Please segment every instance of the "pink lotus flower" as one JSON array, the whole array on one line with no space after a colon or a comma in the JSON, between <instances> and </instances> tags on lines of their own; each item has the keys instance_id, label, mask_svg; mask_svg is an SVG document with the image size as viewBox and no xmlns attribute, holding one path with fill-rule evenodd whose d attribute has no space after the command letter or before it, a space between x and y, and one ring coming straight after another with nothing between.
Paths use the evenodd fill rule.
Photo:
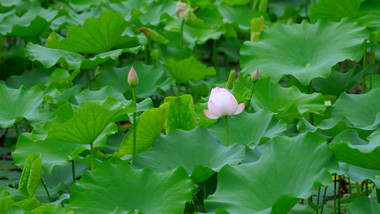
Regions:
<instances>
[{"instance_id":1,"label":"pink lotus flower","mask_svg":"<svg viewBox=\"0 0 380 214\"><path fill-rule=\"evenodd\" d=\"M138 76L134 68L132 67L134 66L132 66L129 72L127 82L128 80L128 84L132 87L134 87L138 84L139 80Z\"/></svg>"},{"instance_id":2,"label":"pink lotus flower","mask_svg":"<svg viewBox=\"0 0 380 214\"><path fill-rule=\"evenodd\" d=\"M244 109L245 105L244 103L238 104L237 100L235 98L229 91L224 88L221 88L217 87L212 89L209 99L208 104L208 110L204 110L205 115L209 118L212 119L217 119L221 117L226 115L230 116L240 114Z\"/></svg>"}]
</instances>

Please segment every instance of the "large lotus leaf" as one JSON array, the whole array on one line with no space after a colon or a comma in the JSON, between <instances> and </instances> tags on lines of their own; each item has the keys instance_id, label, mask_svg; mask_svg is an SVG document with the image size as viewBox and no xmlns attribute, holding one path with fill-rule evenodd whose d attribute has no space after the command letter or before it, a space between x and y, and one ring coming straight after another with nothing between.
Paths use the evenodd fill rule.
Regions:
<instances>
[{"instance_id":1,"label":"large lotus leaf","mask_svg":"<svg viewBox=\"0 0 380 214\"><path fill-rule=\"evenodd\" d=\"M0 34L5 35L14 36L18 36L35 39L33 41L39 41L38 36L45 32L45 31L49 29L49 25L52 20L58 15L58 11L51 8L45 9L40 6L35 5L27 9L26 13L19 17L15 12L11 15L5 18L2 23L0 27Z\"/></svg>"},{"instance_id":2,"label":"large lotus leaf","mask_svg":"<svg viewBox=\"0 0 380 214\"><path fill-rule=\"evenodd\" d=\"M370 200L369 197L361 197L354 200L349 204L347 206L348 210L347 208L349 214L375 214L380 213L380 204Z\"/></svg>"},{"instance_id":3,"label":"large lotus leaf","mask_svg":"<svg viewBox=\"0 0 380 214\"><path fill-rule=\"evenodd\" d=\"M36 214L44 214L48 213L61 214L74 214L74 212L67 208L62 207L62 205L52 204L45 204L31 211L31 213Z\"/></svg>"},{"instance_id":4,"label":"large lotus leaf","mask_svg":"<svg viewBox=\"0 0 380 214\"><path fill-rule=\"evenodd\" d=\"M57 64L62 63L74 69L89 69L95 67L108 61L112 61L117 62L118 58L122 53L122 50L116 50L110 51L103 53L98 54L93 57L86 59L80 54L64 50L55 49L51 48L47 48L42 46L31 43L28 43L25 49L25 55L33 61L40 61L45 68L49 68Z\"/></svg>"},{"instance_id":5,"label":"large lotus leaf","mask_svg":"<svg viewBox=\"0 0 380 214\"><path fill-rule=\"evenodd\" d=\"M196 59L195 57L191 56L192 57L182 60L178 61L173 59L169 59L165 64L165 66L168 71L173 77L175 79L180 82L185 83L189 81L190 80L198 81L206 77L206 76L215 75L216 73L215 69L213 67L207 68L207 66L201 62Z\"/></svg>"},{"instance_id":6,"label":"large lotus leaf","mask_svg":"<svg viewBox=\"0 0 380 214\"><path fill-rule=\"evenodd\" d=\"M356 66L352 69L345 73L333 70L328 78L319 78L313 79L312 84L313 88L318 91L324 94L329 94L339 96L341 93L346 92L359 83L363 80L365 76L374 72L376 68L372 65L365 68L359 67L361 66Z\"/></svg>"},{"instance_id":7,"label":"large lotus leaf","mask_svg":"<svg viewBox=\"0 0 380 214\"><path fill-rule=\"evenodd\" d=\"M4 128L8 128L14 125L13 124L18 122L24 118L29 119L33 118L33 113L41 103L43 99L44 92L40 89L35 87L27 90L21 86L19 89L11 89L0 83L0 127Z\"/></svg>"},{"instance_id":8,"label":"large lotus leaf","mask_svg":"<svg viewBox=\"0 0 380 214\"><path fill-rule=\"evenodd\" d=\"M278 84L272 81L268 78L262 78L255 83L252 100L254 105L255 109L268 109L278 114L279 117L285 119L289 122L296 118L300 118L306 113L311 112L317 114L324 114L325 107L324 103L324 99L322 95L317 93L309 94L305 94L301 92L297 87L293 86L289 88L284 88Z\"/></svg>"},{"instance_id":9,"label":"large lotus leaf","mask_svg":"<svg viewBox=\"0 0 380 214\"><path fill-rule=\"evenodd\" d=\"M58 140L81 144L94 144L96 148L96 146L104 146L106 142L106 135L117 133L117 126L113 123L116 118L123 114L128 113L123 108L119 108L112 110L106 108L94 103L88 103L88 105L82 107L75 111L70 119L62 123L55 123L49 128L47 140Z\"/></svg>"},{"instance_id":10,"label":"large lotus leaf","mask_svg":"<svg viewBox=\"0 0 380 214\"><path fill-rule=\"evenodd\" d=\"M263 141L280 135L286 130L286 124L282 121L278 120L273 117L273 113L268 110L263 110L252 114L250 113L242 112L241 114L234 116L236 118L228 118L229 132L229 141L231 144L236 143L247 145L253 145L258 144ZM210 132L224 144L226 143L225 123L225 119L219 119L219 121L208 128Z\"/></svg>"},{"instance_id":11,"label":"large lotus leaf","mask_svg":"<svg viewBox=\"0 0 380 214\"><path fill-rule=\"evenodd\" d=\"M18 139L15 150L12 154L13 160L18 167L23 168L27 156L32 153L36 154L40 154L42 159L42 167L45 173L51 174L56 166L60 166L67 165L70 159L70 155L76 148L81 147L87 148L87 145L73 143L65 141L50 140L38 141L33 141L31 133L23 133Z\"/></svg>"},{"instance_id":12,"label":"large lotus leaf","mask_svg":"<svg viewBox=\"0 0 380 214\"><path fill-rule=\"evenodd\" d=\"M174 129L190 130L194 129L196 126L195 110L192 96L190 95L182 95L184 96L176 97L166 97L164 102L166 103L170 103L170 106L168 112L168 117L166 123L166 127L167 134L171 133Z\"/></svg>"},{"instance_id":13,"label":"large lotus leaf","mask_svg":"<svg viewBox=\"0 0 380 214\"><path fill-rule=\"evenodd\" d=\"M141 61L137 61L132 64L139 77L139 84L135 88L137 97L142 98L148 97L156 93L159 88L164 91L169 89L170 85L173 81L172 79L167 77L163 71L156 65L144 65ZM129 71L132 66L128 66L120 68L114 68L110 70L104 72L100 74L98 78L98 82L99 86L110 86L114 88L121 93L127 93L127 97L132 98L132 93L131 88L128 84L127 80Z\"/></svg>"},{"instance_id":14,"label":"large lotus leaf","mask_svg":"<svg viewBox=\"0 0 380 214\"><path fill-rule=\"evenodd\" d=\"M327 170L337 169L338 167L333 154L329 149L325 139L318 135L313 133L301 134L294 138L282 137L277 137L273 139L273 144L272 148L265 151L257 162L233 166L227 165L221 169L218 175L218 182L216 192L208 197L206 204L207 210L213 212L220 208L225 208L228 212L236 214L251 213L287 213L297 202L301 198L307 198L313 194L314 188L324 185L332 185L331 175Z\"/></svg>"},{"instance_id":15,"label":"large lotus leaf","mask_svg":"<svg viewBox=\"0 0 380 214\"><path fill-rule=\"evenodd\" d=\"M94 170L83 175L82 179L74 184L71 189L70 208L79 213L89 214L106 213L136 213L140 211L147 214L155 214L182 213L185 207L185 202L192 200L192 193L193 185L186 172L183 168L178 168L165 173L161 173L148 169L139 170L131 168L128 163L118 164L112 164L109 162L105 162Z\"/></svg>"},{"instance_id":16,"label":"large lotus leaf","mask_svg":"<svg viewBox=\"0 0 380 214\"><path fill-rule=\"evenodd\" d=\"M213 171L218 172L225 164L238 164L243 160L245 151L243 146L236 144L226 147L222 145L208 132L206 128L197 128L191 131L176 130L167 136L162 136L156 139L151 150L139 154L133 161L133 165L139 167L145 167L165 172L179 166L184 167L196 183L200 183L205 181L214 173ZM213 170L209 173L209 169Z\"/></svg>"},{"instance_id":17,"label":"large lotus leaf","mask_svg":"<svg viewBox=\"0 0 380 214\"><path fill-rule=\"evenodd\" d=\"M70 1L64 0L69 3L70 7L74 9L74 10L78 12L87 10L88 9L93 6L98 6L102 3L108 3L108 0L68 0Z\"/></svg>"},{"instance_id":18,"label":"large lotus leaf","mask_svg":"<svg viewBox=\"0 0 380 214\"><path fill-rule=\"evenodd\" d=\"M161 1L158 5L156 1L152 1L148 3L147 10L147 11L138 17L143 25L151 25L155 26L162 22L163 20L163 14L166 14L170 16L175 17L176 16L175 12L176 8L176 2L174 1Z\"/></svg>"},{"instance_id":19,"label":"large lotus leaf","mask_svg":"<svg viewBox=\"0 0 380 214\"><path fill-rule=\"evenodd\" d=\"M136 151L137 153L148 150L150 149L155 139L160 136L163 130L167 116L168 109L171 105L168 103L166 103L157 108L150 109L142 113L137 120L137 125L130 128L128 132L123 139L120 145L119 151L121 155L132 154L133 150L133 131L137 126L136 135Z\"/></svg>"},{"instance_id":20,"label":"large lotus leaf","mask_svg":"<svg viewBox=\"0 0 380 214\"><path fill-rule=\"evenodd\" d=\"M378 98L380 95L380 89L374 89L369 92L365 94L355 95L357 94L348 94L344 93L340 95L339 99L334 103L331 114L333 118L341 117L346 119L352 126L363 129L372 130L376 129L380 121L380 115L378 114L380 111L380 103Z\"/></svg>"},{"instance_id":21,"label":"large lotus leaf","mask_svg":"<svg viewBox=\"0 0 380 214\"><path fill-rule=\"evenodd\" d=\"M16 89L20 87L22 85L27 88L30 88L36 85L41 84L46 84L44 83L48 82L49 78L43 71L38 70L30 71L28 70L26 71L20 75L14 76L10 76L7 80L6 82L8 87L14 88Z\"/></svg>"},{"instance_id":22,"label":"large lotus leaf","mask_svg":"<svg viewBox=\"0 0 380 214\"><path fill-rule=\"evenodd\" d=\"M374 0L365 0L361 5L357 13L357 16L355 21L364 26L368 27L368 29L372 32L376 32L380 27L380 1Z\"/></svg>"},{"instance_id":23,"label":"large lotus leaf","mask_svg":"<svg viewBox=\"0 0 380 214\"><path fill-rule=\"evenodd\" d=\"M325 20L321 20L314 24L310 24L304 21L301 24L289 25L279 23L261 33L259 42L245 42L241 49L241 65L243 68L242 72L251 73L253 69L258 68L261 76L271 76L276 82L287 75L292 75L303 85L308 85L312 79L319 77L327 78L330 74L332 66L341 61L348 59L359 61L362 55L362 44L368 35L364 28L346 19L336 23Z\"/></svg>"},{"instance_id":24,"label":"large lotus leaf","mask_svg":"<svg viewBox=\"0 0 380 214\"><path fill-rule=\"evenodd\" d=\"M349 165L347 174L351 181L360 182L361 182L364 180L371 180L376 186L378 189L380 186L380 170L376 170L368 169L351 165Z\"/></svg>"},{"instance_id":25,"label":"large lotus leaf","mask_svg":"<svg viewBox=\"0 0 380 214\"><path fill-rule=\"evenodd\" d=\"M113 88L110 86L106 86L99 89L100 90L93 91L86 89L82 91L76 95L74 95L75 99L77 102L73 104L79 104L85 102L92 102L101 101L107 99L108 97L112 97L119 101L119 102L127 104L128 102L123 95L123 94L117 91Z\"/></svg>"},{"instance_id":26,"label":"large lotus leaf","mask_svg":"<svg viewBox=\"0 0 380 214\"><path fill-rule=\"evenodd\" d=\"M315 4L310 8L309 15L311 22L314 23L319 19L325 18L336 22L339 22L342 18L347 17L351 19L357 18L356 17L356 16L361 4L361 3L366 0L319 0L317 4Z\"/></svg>"},{"instance_id":27,"label":"large lotus leaf","mask_svg":"<svg viewBox=\"0 0 380 214\"><path fill-rule=\"evenodd\" d=\"M100 53L105 52L111 50L118 41L128 24L120 13L115 13L110 10L105 10L100 16L99 18L90 18L86 20L82 26L73 26L69 28L66 38L60 40L57 35L53 32L49 37L46 43L46 47L51 48L60 49L68 51L84 53Z\"/></svg>"},{"instance_id":28,"label":"large lotus leaf","mask_svg":"<svg viewBox=\"0 0 380 214\"><path fill-rule=\"evenodd\" d=\"M359 135L353 130L347 130L342 132L334 138L330 146L338 160L344 162L357 166L370 169L380 170L380 134L375 135L369 142L360 139Z\"/></svg>"}]
</instances>

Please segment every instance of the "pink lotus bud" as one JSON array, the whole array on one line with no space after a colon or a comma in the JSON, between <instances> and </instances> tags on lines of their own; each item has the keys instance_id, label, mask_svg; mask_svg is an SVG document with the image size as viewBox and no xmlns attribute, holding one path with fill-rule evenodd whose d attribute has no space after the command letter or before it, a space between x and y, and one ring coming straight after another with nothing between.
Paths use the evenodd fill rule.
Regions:
<instances>
[{"instance_id":1,"label":"pink lotus bud","mask_svg":"<svg viewBox=\"0 0 380 214\"><path fill-rule=\"evenodd\" d=\"M223 116L230 115L228 116L240 114L244 109L245 105L244 103L238 104L236 99L235 98L229 91L224 88L223 88L215 87L217 88L212 89L209 99L208 104L208 110L204 110L205 115L209 118L212 119L216 119Z\"/></svg>"},{"instance_id":2,"label":"pink lotus bud","mask_svg":"<svg viewBox=\"0 0 380 214\"><path fill-rule=\"evenodd\" d=\"M259 79L259 70L257 69L252 73L251 78L251 79L254 83L255 82Z\"/></svg>"},{"instance_id":3,"label":"pink lotus bud","mask_svg":"<svg viewBox=\"0 0 380 214\"><path fill-rule=\"evenodd\" d=\"M138 76L134 68L132 66L131 68L128 75L128 84L132 87L136 86L138 84L139 80Z\"/></svg>"}]
</instances>

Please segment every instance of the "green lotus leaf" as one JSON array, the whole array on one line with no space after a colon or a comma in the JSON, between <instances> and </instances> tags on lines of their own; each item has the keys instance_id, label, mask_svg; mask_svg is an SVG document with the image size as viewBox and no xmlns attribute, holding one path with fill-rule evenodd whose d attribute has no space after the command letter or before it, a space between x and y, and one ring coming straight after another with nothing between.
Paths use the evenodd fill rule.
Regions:
<instances>
[{"instance_id":1,"label":"green lotus leaf","mask_svg":"<svg viewBox=\"0 0 380 214\"><path fill-rule=\"evenodd\" d=\"M360 25L365 26L371 31L369 32L376 32L380 27L380 2L376 0L365 0L361 5L357 13L357 17L356 17L355 21L359 23Z\"/></svg>"},{"instance_id":2,"label":"green lotus leaf","mask_svg":"<svg viewBox=\"0 0 380 214\"><path fill-rule=\"evenodd\" d=\"M40 61L45 68L49 68L57 64L62 63L74 69L88 69L92 68L109 61L117 62L118 58L122 53L122 49L110 51L103 53L98 54L93 57L86 59L80 54L64 50L55 49L51 48L47 48L42 46L31 43L28 43L25 49L25 55L33 61Z\"/></svg>"},{"instance_id":3,"label":"green lotus leaf","mask_svg":"<svg viewBox=\"0 0 380 214\"><path fill-rule=\"evenodd\" d=\"M42 167L45 173L51 174L56 166L60 166L67 165L70 159L70 155L76 148L80 147L89 148L89 146L81 144L72 143L65 141L50 140L38 141L34 141L30 133L23 133L18 139L15 150L12 154L13 160L18 167L23 168L24 166L24 162L28 155L33 153L41 155L42 163Z\"/></svg>"},{"instance_id":4,"label":"green lotus leaf","mask_svg":"<svg viewBox=\"0 0 380 214\"><path fill-rule=\"evenodd\" d=\"M133 161L133 165L139 167L145 167L164 172L180 166L184 167L195 183L200 183L206 181L214 172L218 172L225 164L238 164L243 160L245 151L243 146L236 144L227 147L223 146L208 132L206 128L200 128L200 127L191 131L175 130L170 135L158 137L155 141L151 150L138 154ZM212 168L211 175L207 172ZM203 166L205 168L200 168L199 166Z\"/></svg>"},{"instance_id":5,"label":"green lotus leaf","mask_svg":"<svg viewBox=\"0 0 380 214\"><path fill-rule=\"evenodd\" d=\"M325 139L313 133L301 134L294 138L284 137L277 137L273 139L273 146L264 152L258 161L251 163L234 166L227 165L221 169L218 175L218 182L216 192L208 197L205 203L208 211L213 212L220 208L222 208L231 213L287 213L297 203L300 198L307 198L313 194L315 188L324 185L332 185L331 175L327 170L337 169L338 167L333 154L329 149Z\"/></svg>"},{"instance_id":6,"label":"green lotus leaf","mask_svg":"<svg viewBox=\"0 0 380 214\"><path fill-rule=\"evenodd\" d=\"M370 180L375 184L377 188L380 187L380 170L376 170L368 169L351 165L349 165L347 174L351 181L361 182L364 180Z\"/></svg>"},{"instance_id":7,"label":"green lotus leaf","mask_svg":"<svg viewBox=\"0 0 380 214\"><path fill-rule=\"evenodd\" d=\"M273 113L268 110L263 110L252 114L244 112L238 115L234 116L236 118L228 118L229 132L229 141L231 144L236 143L249 146L253 145L258 144L263 141L280 135L286 130L286 124L282 121L278 120L273 117ZM225 119L219 119L219 121L208 128L211 134L213 134L224 145L226 141L225 126ZM240 124L244 124L243 126Z\"/></svg>"},{"instance_id":8,"label":"green lotus leaf","mask_svg":"<svg viewBox=\"0 0 380 214\"><path fill-rule=\"evenodd\" d=\"M333 70L328 78L317 78L312 80L312 84L313 88L324 94L329 94L338 96L344 92L348 92L352 88L363 80L365 76L369 74L374 73L375 67L371 65L365 68L357 66L345 73Z\"/></svg>"},{"instance_id":9,"label":"green lotus leaf","mask_svg":"<svg viewBox=\"0 0 380 214\"><path fill-rule=\"evenodd\" d=\"M31 119L35 116L34 112L42 102L44 93L41 89L34 87L27 90L21 86L19 89L11 89L0 83L0 127L4 128L8 128L14 125L13 124L18 122L24 118Z\"/></svg>"},{"instance_id":10,"label":"green lotus leaf","mask_svg":"<svg viewBox=\"0 0 380 214\"><path fill-rule=\"evenodd\" d=\"M86 89L82 91L76 95L74 95L75 99L77 102L73 104L79 104L85 102L92 102L103 101L110 97L115 98L118 102L126 104L128 104L129 100L128 102L123 95L110 86L105 86L96 91L92 91L88 89Z\"/></svg>"},{"instance_id":11,"label":"green lotus leaf","mask_svg":"<svg viewBox=\"0 0 380 214\"><path fill-rule=\"evenodd\" d=\"M139 19L143 25L151 25L156 26L162 22L164 21L164 14L174 17L178 15L175 14L176 6L176 2L174 1L163 1L159 2L151 1L147 6L147 11L138 17Z\"/></svg>"},{"instance_id":12,"label":"green lotus leaf","mask_svg":"<svg viewBox=\"0 0 380 214\"><path fill-rule=\"evenodd\" d=\"M368 197L361 197L354 200L349 204L347 206L348 213L353 214L373 214L380 213L380 204L370 200Z\"/></svg>"},{"instance_id":13,"label":"green lotus leaf","mask_svg":"<svg viewBox=\"0 0 380 214\"><path fill-rule=\"evenodd\" d=\"M27 12L20 17L15 13L8 16L4 19L0 27L0 34L4 35L13 36L20 36L26 38L28 38L33 41L38 42L40 37L44 33L49 30L49 26L51 21L58 15L58 11L51 8L45 9L40 6L35 5L29 8L28 8Z\"/></svg>"},{"instance_id":14,"label":"green lotus leaf","mask_svg":"<svg viewBox=\"0 0 380 214\"><path fill-rule=\"evenodd\" d=\"M137 120L136 141L136 153L142 152L150 149L155 139L160 136L164 128L165 123L170 105L169 103L165 103L158 108L149 109L141 114ZM120 145L119 151L121 155L132 154L133 150L133 131L136 127L133 125L123 139Z\"/></svg>"},{"instance_id":15,"label":"green lotus leaf","mask_svg":"<svg viewBox=\"0 0 380 214\"><path fill-rule=\"evenodd\" d=\"M168 112L166 124L166 127L165 127L167 134L170 134L173 130L178 129L186 130L188 131L194 129L196 126L195 110L192 96L190 95L182 95L184 96L176 97L166 97L164 101L166 103L170 103L170 106Z\"/></svg>"},{"instance_id":16,"label":"green lotus leaf","mask_svg":"<svg viewBox=\"0 0 380 214\"><path fill-rule=\"evenodd\" d=\"M309 94L303 94L297 87L293 86L289 88L284 88L278 84L272 81L268 78L262 78L255 83L252 100L255 109L268 109L275 113L277 113L280 118L290 122L296 118L300 119L304 115L309 112L322 115L324 114L325 108L324 99L322 95L317 93Z\"/></svg>"},{"instance_id":17,"label":"green lotus leaf","mask_svg":"<svg viewBox=\"0 0 380 214\"><path fill-rule=\"evenodd\" d=\"M365 94L356 95L354 94L348 94L344 93L340 95L339 99L333 105L331 114L332 118L344 118L348 123L354 127L362 129L371 130L375 130L380 122L380 114L379 116L380 108L380 102L377 102L378 98L380 95L380 89L374 89L369 92Z\"/></svg>"},{"instance_id":18,"label":"green lotus leaf","mask_svg":"<svg viewBox=\"0 0 380 214\"><path fill-rule=\"evenodd\" d=\"M356 16L361 4L361 3L366 0L319 0L317 4L315 4L310 8L309 15L311 22L314 23L318 21L320 19L324 18L337 22L339 22L342 18L347 17L351 19L357 18L356 17Z\"/></svg>"},{"instance_id":19,"label":"green lotus leaf","mask_svg":"<svg viewBox=\"0 0 380 214\"><path fill-rule=\"evenodd\" d=\"M63 214L74 214L74 212L67 208L62 207L61 205L51 204L45 204L31 211L31 213L36 214L44 214L48 213Z\"/></svg>"},{"instance_id":20,"label":"green lotus leaf","mask_svg":"<svg viewBox=\"0 0 380 214\"><path fill-rule=\"evenodd\" d=\"M18 189L20 193L24 195L27 198L31 198L34 194L37 189L38 185L39 185L42 171L42 166L41 155L37 154L30 154L26 158L22 174L20 180Z\"/></svg>"},{"instance_id":21,"label":"green lotus leaf","mask_svg":"<svg viewBox=\"0 0 380 214\"><path fill-rule=\"evenodd\" d=\"M6 82L8 87L14 88L16 89L22 86L22 85L27 88L31 88L35 85L41 84L45 84L49 79L49 77L43 72L39 70L35 70L33 71L26 71L20 75L15 76L10 76L7 80Z\"/></svg>"},{"instance_id":22,"label":"green lotus leaf","mask_svg":"<svg viewBox=\"0 0 380 214\"><path fill-rule=\"evenodd\" d=\"M102 3L108 3L108 0L62 0L64 1L68 3L69 3L70 7L74 9L74 10L78 12L87 10L88 9L93 6L98 6Z\"/></svg>"},{"instance_id":23,"label":"green lotus leaf","mask_svg":"<svg viewBox=\"0 0 380 214\"><path fill-rule=\"evenodd\" d=\"M338 160L352 165L375 170L380 170L380 135L378 134L373 137L369 142L362 140L357 133L353 130L345 130L339 134L335 137L330 145L331 151L332 149L335 155Z\"/></svg>"},{"instance_id":24,"label":"green lotus leaf","mask_svg":"<svg viewBox=\"0 0 380 214\"><path fill-rule=\"evenodd\" d=\"M136 213L140 211L147 214L155 214L182 213L185 207L185 202L192 200L192 193L193 185L186 172L183 168L178 168L165 173L161 173L148 169L139 170L131 168L128 163L116 164L112 164L109 162L105 162L94 170L83 175L82 179L74 184L71 189L70 208L76 212L85 214L88 213Z\"/></svg>"},{"instance_id":25,"label":"green lotus leaf","mask_svg":"<svg viewBox=\"0 0 380 214\"><path fill-rule=\"evenodd\" d=\"M331 71L331 67L340 62L349 59L356 61L360 60L362 53L362 44L368 35L364 28L351 21L345 19L340 22L336 23L325 20L321 20L314 24L310 24L304 21L300 24L291 25L277 24L264 31L260 35L260 41L256 42L245 42L241 48L241 56L240 60L243 73L251 73L258 67L261 76L270 76L274 81L278 81L287 75L292 75L303 85L308 85L312 79L319 77L325 78L329 76Z\"/></svg>"},{"instance_id":26,"label":"green lotus leaf","mask_svg":"<svg viewBox=\"0 0 380 214\"><path fill-rule=\"evenodd\" d=\"M46 47L49 48L59 49L73 52L86 53L93 53L93 54L106 52L112 49L118 41L128 24L120 13L115 13L110 10L105 10L100 16L99 18L90 18L85 21L82 26L73 26L69 28L66 38L62 39L57 36L54 32L50 35L48 40L46 42Z\"/></svg>"},{"instance_id":27,"label":"green lotus leaf","mask_svg":"<svg viewBox=\"0 0 380 214\"><path fill-rule=\"evenodd\" d=\"M137 61L132 64L139 77L139 84L135 88L136 92L136 96L140 98L145 98L150 96L156 93L158 89L165 91L169 89L170 85L173 81L170 77L169 79L166 74L156 65L144 65L141 61ZM127 84L128 74L131 67L127 66L122 68L114 68L105 72L101 73L98 78L98 82L99 86L110 86L114 88L121 93L126 93L128 98L132 98L132 92L131 87Z\"/></svg>"},{"instance_id":28,"label":"green lotus leaf","mask_svg":"<svg viewBox=\"0 0 380 214\"><path fill-rule=\"evenodd\" d=\"M73 116L68 120L62 123L55 123L49 128L47 140L56 140L67 141L72 143L85 144L94 144L95 147L101 147L105 145L106 141L106 136L117 132L117 127L114 123L116 118L123 114L127 113L126 109L120 108L110 110L97 104L93 103L88 103L87 105L83 106L74 112Z\"/></svg>"},{"instance_id":29,"label":"green lotus leaf","mask_svg":"<svg viewBox=\"0 0 380 214\"><path fill-rule=\"evenodd\" d=\"M192 57L182 60L178 61L173 59L169 59L165 64L165 66L168 71L173 77L173 78L182 83L186 83L190 80L198 81L206 77L207 76L212 76L216 74L216 72L214 68L213 67L207 68L207 66L201 62L196 59L195 57L191 56Z\"/></svg>"}]
</instances>

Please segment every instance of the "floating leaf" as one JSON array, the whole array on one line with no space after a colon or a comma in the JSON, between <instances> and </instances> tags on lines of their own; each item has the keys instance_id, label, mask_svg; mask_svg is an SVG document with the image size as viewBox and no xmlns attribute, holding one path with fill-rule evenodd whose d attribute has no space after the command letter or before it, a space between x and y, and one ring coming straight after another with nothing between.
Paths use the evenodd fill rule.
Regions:
<instances>
[{"instance_id":1,"label":"floating leaf","mask_svg":"<svg viewBox=\"0 0 380 214\"><path fill-rule=\"evenodd\" d=\"M274 81L278 81L286 75L292 75L303 85L308 85L312 79L319 77L327 78L330 75L331 69L336 63L349 59L357 61L362 57L362 44L368 35L364 28L360 27L355 23L345 19L338 23L335 23L324 20L320 20L315 24L310 24L304 21L300 24L291 25L287 25L279 23L273 26L261 33L259 42L245 42L241 49L241 64L243 73L250 73L257 68L260 70L260 76L270 76Z\"/></svg>"},{"instance_id":2,"label":"floating leaf","mask_svg":"<svg viewBox=\"0 0 380 214\"><path fill-rule=\"evenodd\" d=\"M238 164L243 160L245 151L243 146L236 144L227 147L223 146L204 128L196 128L195 130L189 131L176 130L167 136L162 136L156 139L151 150L139 154L133 161L133 166L145 167L165 172L179 166L184 167L195 183L200 183L206 180L226 164Z\"/></svg>"},{"instance_id":3,"label":"floating leaf","mask_svg":"<svg viewBox=\"0 0 380 214\"><path fill-rule=\"evenodd\" d=\"M43 91L40 89L35 87L27 90L21 86L19 89L11 89L0 83L0 127L4 128L8 128L14 125L13 124L18 122L24 118L29 119L33 118L34 112L41 103L43 99Z\"/></svg>"},{"instance_id":4,"label":"floating leaf","mask_svg":"<svg viewBox=\"0 0 380 214\"><path fill-rule=\"evenodd\" d=\"M105 10L100 16L99 18L90 18L86 20L82 26L73 26L69 28L66 38L60 40L57 35L53 32L49 37L49 38L46 42L46 47L49 48L59 49L73 52L86 53L100 53L105 52L111 50L118 41L128 24L120 13L115 13L110 10Z\"/></svg>"},{"instance_id":5,"label":"floating leaf","mask_svg":"<svg viewBox=\"0 0 380 214\"><path fill-rule=\"evenodd\" d=\"M331 176L326 169L337 169L337 164L332 153L327 146L325 139L313 133L302 134L294 138L282 137L277 137L273 139L273 147L265 151L257 162L233 166L227 165L221 169L218 175L218 182L216 192L208 197L206 201L206 207L209 212L213 212L220 208L222 208L231 213L286 213L297 203L300 198L307 198L313 194L314 188L324 185L332 185Z\"/></svg>"},{"instance_id":6,"label":"floating leaf","mask_svg":"<svg viewBox=\"0 0 380 214\"><path fill-rule=\"evenodd\" d=\"M229 128L229 141L231 144L236 143L246 145L253 145L258 144L263 141L280 135L285 131L286 127L285 123L274 118L273 113L267 110L263 110L252 114L244 112L238 115L234 116L236 118L228 118ZM217 137L222 144L225 144L226 140L225 127L225 120L219 118L219 121L208 128L210 132L216 137Z\"/></svg>"},{"instance_id":7,"label":"floating leaf","mask_svg":"<svg viewBox=\"0 0 380 214\"><path fill-rule=\"evenodd\" d=\"M22 174L20 180L19 186L18 188L19 192L23 194L25 197L30 198L32 197L37 189L38 185L39 185L42 171L42 168L41 155L37 154L30 154L26 159Z\"/></svg>"},{"instance_id":8,"label":"floating leaf","mask_svg":"<svg viewBox=\"0 0 380 214\"><path fill-rule=\"evenodd\" d=\"M109 162L105 162L92 171L84 174L81 180L75 183L71 189L70 208L79 213L129 213L136 213L140 211L147 214L157 214L180 213L184 210L186 202L192 200L192 193L193 185L186 172L183 168L178 168L165 173L159 173L149 169L137 170L130 167L128 163L118 164L112 164Z\"/></svg>"},{"instance_id":9,"label":"floating leaf","mask_svg":"<svg viewBox=\"0 0 380 214\"><path fill-rule=\"evenodd\" d=\"M170 134L174 129L190 130L194 129L196 126L195 111L194 106L193 99L191 95L182 95L184 96L176 97L166 97L164 102L166 103L170 103L170 105L167 118L166 125L167 134Z\"/></svg>"},{"instance_id":10,"label":"floating leaf","mask_svg":"<svg viewBox=\"0 0 380 214\"><path fill-rule=\"evenodd\" d=\"M155 139L161 135L167 115L168 110L170 103L162 104L159 108L150 109L146 111L140 115L137 121L136 140L136 153L142 152L150 149ZM124 138L120 146L119 151L122 155L128 154L132 154L133 148L133 131L136 126L132 126L127 133Z\"/></svg>"},{"instance_id":11,"label":"floating leaf","mask_svg":"<svg viewBox=\"0 0 380 214\"><path fill-rule=\"evenodd\" d=\"M206 76L215 75L216 73L215 69L212 67L208 68L202 63L198 61L195 57L191 56L191 57L183 60L177 61L173 59L169 59L165 64L166 68L173 77L173 78L182 83L186 83L190 80L198 81L206 77Z\"/></svg>"}]
</instances>

